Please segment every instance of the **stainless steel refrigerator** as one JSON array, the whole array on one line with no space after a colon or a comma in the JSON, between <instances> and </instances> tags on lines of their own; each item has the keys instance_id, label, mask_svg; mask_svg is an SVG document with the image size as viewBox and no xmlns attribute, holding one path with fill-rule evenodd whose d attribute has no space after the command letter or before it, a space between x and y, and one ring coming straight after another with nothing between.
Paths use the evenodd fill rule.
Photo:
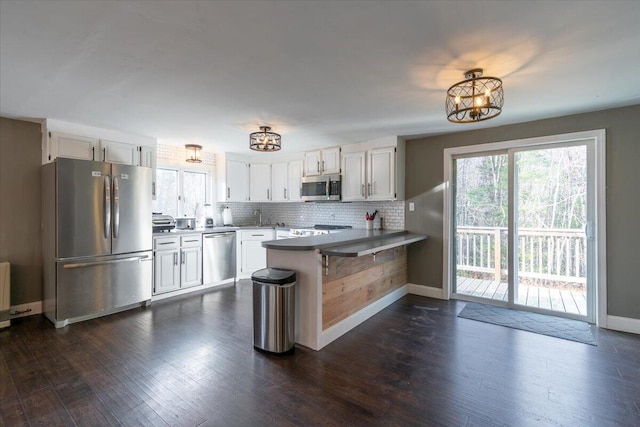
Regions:
<instances>
[{"instance_id":1,"label":"stainless steel refrigerator","mask_svg":"<svg viewBox=\"0 0 640 427\"><path fill-rule=\"evenodd\" d=\"M60 158L42 167L42 192L44 288L44 314L58 327L148 303L151 299L153 271L151 193L152 172L151 168L91 161Z\"/></svg>"}]
</instances>

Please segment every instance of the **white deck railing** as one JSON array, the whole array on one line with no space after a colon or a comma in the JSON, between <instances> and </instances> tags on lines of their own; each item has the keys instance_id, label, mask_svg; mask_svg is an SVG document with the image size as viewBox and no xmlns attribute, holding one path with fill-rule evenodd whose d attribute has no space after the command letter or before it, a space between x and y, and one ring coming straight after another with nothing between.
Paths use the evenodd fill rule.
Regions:
<instances>
[{"instance_id":1,"label":"white deck railing","mask_svg":"<svg viewBox=\"0 0 640 427\"><path fill-rule=\"evenodd\" d=\"M520 228L518 232L519 253L518 258L518 276L528 278L544 280L578 283L586 283L586 238L583 230L560 229L534 229ZM487 273L493 273L497 281L502 274L508 274L506 253L507 241L507 229L503 227L457 227L456 240L457 270Z\"/></svg>"}]
</instances>

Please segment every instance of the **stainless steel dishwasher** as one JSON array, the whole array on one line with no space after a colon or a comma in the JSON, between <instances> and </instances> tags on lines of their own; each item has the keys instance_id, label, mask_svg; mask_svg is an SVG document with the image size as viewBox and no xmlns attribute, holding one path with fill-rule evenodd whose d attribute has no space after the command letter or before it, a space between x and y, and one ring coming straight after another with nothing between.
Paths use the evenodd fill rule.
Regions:
<instances>
[{"instance_id":1,"label":"stainless steel dishwasher","mask_svg":"<svg viewBox=\"0 0 640 427\"><path fill-rule=\"evenodd\" d=\"M215 233L211 233L203 234L203 284L218 283L228 279L235 279L236 273L236 232L223 232Z\"/></svg>"}]
</instances>

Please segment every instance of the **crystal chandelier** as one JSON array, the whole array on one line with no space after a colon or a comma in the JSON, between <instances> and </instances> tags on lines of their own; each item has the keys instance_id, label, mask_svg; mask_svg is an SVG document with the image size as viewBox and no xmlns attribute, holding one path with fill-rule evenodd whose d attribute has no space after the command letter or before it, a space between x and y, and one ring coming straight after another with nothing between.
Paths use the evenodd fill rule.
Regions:
<instances>
[{"instance_id":1,"label":"crystal chandelier","mask_svg":"<svg viewBox=\"0 0 640 427\"><path fill-rule=\"evenodd\" d=\"M469 123L486 120L498 116L501 112L504 101L504 95L502 81L494 77L482 77L483 70L479 68L470 70L465 73L465 80L455 84L449 88L447 92L446 105L447 119L452 122L457 123Z\"/></svg>"},{"instance_id":2,"label":"crystal chandelier","mask_svg":"<svg viewBox=\"0 0 640 427\"><path fill-rule=\"evenodd\" d=\"M271 127L267 126L260 126L261 131L257 132L250 133L250 148L253 150L263 152L270 152L277 151L281 149L281 137L278 133L270 132Z\"/></svg>"}]
</instances>

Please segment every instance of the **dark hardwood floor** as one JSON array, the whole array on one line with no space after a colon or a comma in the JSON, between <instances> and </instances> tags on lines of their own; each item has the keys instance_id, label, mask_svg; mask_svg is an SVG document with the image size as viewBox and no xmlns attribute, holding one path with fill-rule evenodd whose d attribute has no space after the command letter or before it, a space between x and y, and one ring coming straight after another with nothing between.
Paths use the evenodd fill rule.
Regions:
<instances>
[{"instance_id":1,"label":"dark hardwood floor","mask_svg":"<svg viewBox=\"0 0 640 427\"><path fill-rule=\"evenodd\" d=\"M76 324L57 330L42 315L16 320L10 328L0 332L0 426L55 425L169 425L188 426L211 425L249 426L258 425L429 425L462 426L469 425L640 426L640 336L597 329L597 347L455 317L465 302L437 300L408 295L318 353L298 346L294 354L286 357L268 356L252 350L251 283L243 280L236 286L157 303L147 307Z\"/></svg>"}]
</instances>

